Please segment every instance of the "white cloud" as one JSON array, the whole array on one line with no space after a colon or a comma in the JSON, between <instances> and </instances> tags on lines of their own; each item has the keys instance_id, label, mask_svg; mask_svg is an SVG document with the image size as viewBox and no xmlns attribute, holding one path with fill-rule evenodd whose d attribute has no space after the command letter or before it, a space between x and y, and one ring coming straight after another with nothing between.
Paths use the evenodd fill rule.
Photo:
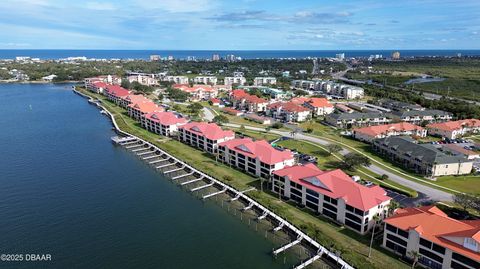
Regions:
<instances>
[{"instance_id":1,"label":"white cloud","mask_svg":"<svg viewBox=\"0 0 480 269\"><path fill-rule=\"evenodd\" d=\"M136 0L135 2L141 7L148 10L155 9L159 9L170 12L174 13L189 12L200 12L210 10L215 8L218 4L213 0L181 0L183 1L175 0L162 0L158 1L146 0Z\"/></svg>"},{"instance_id":2,"label":"white cloud","mask_svg":"<svg viewBox=\"0 0 480 269\"><path fill-rule=\"evenodd\" d=\"M94 1L96 2L88 2L84 5L88 9L102 11L111 11L116 10L116 8L114 4L107 2L98 2Z\"/></svg>"}]
</instances>

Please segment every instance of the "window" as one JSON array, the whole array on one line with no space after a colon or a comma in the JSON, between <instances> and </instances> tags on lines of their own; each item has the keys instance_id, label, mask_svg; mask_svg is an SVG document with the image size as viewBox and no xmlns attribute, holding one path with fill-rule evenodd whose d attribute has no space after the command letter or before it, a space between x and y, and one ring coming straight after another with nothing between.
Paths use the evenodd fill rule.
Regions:
<instances>
[{"instance_id":1,"label":"window","mask_svg":"<svg viewBox=\"0 0 480 269\"><path fill-rule=\"evenodd\" d=\"M471 259L459 254L455 253L453 253L452 256L453 259L466 265L470 266L474 268L480 268L480 262L477 262Z\"/></svg>"},{"instance_id":2,"label":"window","mask_svg":"<svg viewBox=\"0 0 480 269\"><path fill-rule=\"evenodd\" d=\"M396 243L402 246L407 246L407 242L404 240L396 236L391 234L387 234L387 239L391 240L391 241Z\"/></svg>"},{"instance_id":3,"label":"window","mask_svg":"<svg viewBox=\"0 0 480 269\"><path fill-rule=\"evenodd\" d=\"M400 246L388 240L386 242L386 247L394 251L395 252L399 253L403 256L407 255L406 254L406 248Z\"/></svg>"},{"instance_id":4,"label":"window","mask_svg":"<svg viewBox=\"0 0 480 269\"><path fill-rule=\"evenodd\" d=\"M477 242L472 238L464 238L464 247L474 251L477 251Z\"/></svg>"},{"instance_id":5,"label":"window","mask_svg":"<svg viewBox=\"0 0 480 269\"><path fill-rule=\"evenodd\" d=\"M419 253L426 257L427 257L435 261L436 261L441 264L443 263L443 258L440 256L434 253L423 248L420 248L419 251Z\"/></svg>"}]
</instances>

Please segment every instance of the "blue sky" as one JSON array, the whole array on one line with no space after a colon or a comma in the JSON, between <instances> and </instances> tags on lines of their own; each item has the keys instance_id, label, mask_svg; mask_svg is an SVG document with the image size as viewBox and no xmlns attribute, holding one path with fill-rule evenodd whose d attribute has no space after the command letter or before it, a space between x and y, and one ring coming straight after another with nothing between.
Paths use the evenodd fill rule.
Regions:
<instances>
[{"instance_id":1,"label":"blue sky","mask_svg":"<svg viewBox=\"0 0 480 269\"><path fill-rule=\"evenodd\" d=\"M104 1L100 0L86 1L56 0L2 0L0 11L0 48L5 49L200 49L204 50L293 49L317 50L340 49L480 49L480 0L453 1L449 0L354 1L300 0L240 0L232 1L210 0L118 0Z\"/></svg>"}]
</instances>

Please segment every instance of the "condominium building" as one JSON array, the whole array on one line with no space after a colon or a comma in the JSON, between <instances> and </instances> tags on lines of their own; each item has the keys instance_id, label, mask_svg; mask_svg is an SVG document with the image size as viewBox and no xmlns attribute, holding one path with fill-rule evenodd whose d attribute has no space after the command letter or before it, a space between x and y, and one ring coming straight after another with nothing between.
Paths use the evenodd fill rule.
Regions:
<instances>
[{"instance_id":1,"label":"condominium building","mask_svg":"<svg viewBox=\"0 0 480 269\"><path fill-rule=\"evenodd\" d=\"M107 84L116 85L120 85L122 81L121 77L114 75L104 75L100 76L87 78L84 79L84 85L86 89L91 90L90 87L96 82L102 82Z\"/></svg>"},{"instance_id":2,"label":"condominium building","mask_svg":"<svg viewBox=\"0 0 480 269\"><path fill-rule=\"evenodd\" d=\"M326 119L327 123L339 128L345 128L360 127L377 125L386 124L391 121L385 114L381 113L371 112L373 113L364 113L354 112L352 113L334 113L327 115L325 119Z\"/></svg>"},{"instance_id":3,"label":"condominium building","mask_svg":"<svg viewBox=\"0 0 480 269\"><path fill-rule=\"evenodd\" d=\"M307 108L303 106L296 104L292 102L278 102L267 105L266 114L271 117L287 122L301 122L305 121L311 117L311 111Z\"/></svg>"},{"instance_id":4,"label":"condominium building","mask_svg":"<svg viewBox=\"0 0 480 269\"><path fill-rule=\"evenodd\" d=\"M151 102L151 100L142 95L133 94L129 94L129 95L123 97L119 99L119 101L118 105L124 108L126 108L132 103L147 102Z\"/></svg>"},{"instance_id":5,"label":"condominium building","mask_svg":"<svg viewBox=\"0 0 480 269\"><path fill-rule=\"evenodd\" d=\"M242 76L236 76L232 77L225 77L224 80L224 84L227 85L234 85L232 84L241 85L245 85L246 83L246 78Z\"/></svg>"},{"instance_id":6,"label":"condominium building","mask_svg":"<svg viewBox=\"0 0 480 269\"><path fill-rule=\"evenodd\" d=\"M164 81L171 82L175 84L188 84L189 82L189 81L188 77L184 76L166 76L161 80Z\"/></svg>"},{"instance_id":7,"label":"condominium building","mask_svg":"<svg viewBox=\"0 0 480 269\"><path fill-rule=\"evenodd\" d=\"M400 111L392 113L393 117L397 117L402 121L420 125L424 122L430 123L435 122L442 122L451 120L453 116L452 113L447 112L439 110L411 110L407 111Z\"/></svg>"},{"instance_id":8,"label":"condominium building","mask_svg":"<svg viewBox=\"0 0 480 269\"><path fill-rule=\"evenodd\" d=\"M130 117L131 117L138 121L141 121L141 118L145 115L152 112L162 112L165 110L157 105L152 101L148 99L147 100L141 101L134 103L132 103L127 106L127 110Z\"/></svg>"},{"instance_id":9,"label":"condominium building","mask_svg":"<svg viewBox=\"0 0 480 269\"><path fill-rule=\"evenodd\" d=\"M324 116L333 113L335 109L334 108L333 104L331 104L326 98L322 98L312 97L314 98L309 98L303 103L303 107L304 106L312 111L313 116Z\"/></svg>"},{"instance_id":10,"label":"condominium building","mask_svg":"<svg viewBox=\"0 0 480 269\"><path fill-rule=\"evenodd\" d=\"M468 174L471 172L473 165L473 161L461 156L448 154L438 149L433 144L418 144L412 138L404 136L393 136L389 137L383 138L373 140L372 146L375 151L402 165L407 168L413 170L417 173L428 176L461 175Z\"/></svg>"},{"instance_id":11,"label":"condominium building","mask_svg":"<svg viewBox=\"0 0 480 269\"><path fill-rule=\"evenodd\" d=\"M467 134L475 134L480 132L480 120L476 119L464 119L466 120L451 121L440 123L433 123L426 126L428 130L429 134L439 136L450 139L455 139L459 137L463 136Z\"/></svg>"},{"instance_id":12,"label":"condominium building","mask_svg":"<svg viewBox=\"0 0 480 269\"><path fill-rule=\"evenodd\" d=\"M211 85L216 85L218 80L216 76L198 76L194 78L194 83L200 84Z\"/></svg>"},{"instance_id":13,"label":"condominium building","mask_svg":"<svg viewBox=\"0 0 480 269\"><path fill-rule=\"evenodd\" d=\"M283 151L273 148L266 140L254 141L250 138L243 138L239 139L234 139L219 144L218 152L220 160L230 165L245 171L252 175L269 179L272 173L272 172L294 164L295 162L293 154L288 150Z\"/></svg>"},{"instance_id":14,"label":"condominium building","mask_svg":"<svg viewBox=\"0 0 480 269\"><path fill-rule=\"evenodd\" d=\"M97 81L92 83L87 86L86 84L85 86L86 88L91 91L96 93L103 94L103 93L106 88L108 84L100 81Z\"/></svg>"},{"instance_id":15,"label":"condominium building","mask_svg":"<svg viewBox=\"0 0 480 269\"><path fill-rule=\"evenodd\" d=\"M254 80L254 84L255 86L270 85L274 85L278 82L277 81L275 77L255 77Z\"/></svg>"},{"instance_id":16,"label":"condominium building","mask_svg":"<svg viewBox=\"0 0 480 269\"><path fill-rule=\"evenodd\" d=\"M163 136L172 136L178 132L178 127L187 124L188 120L177 113L173 112L151 112L144 115L141 120L142 127L150 131Z\"/></svg>"},{"instance_id":17,"label":"condominium building","mask_svg":"<svg viewBox=\"0 0 480 269\"><path fill-rule=\"evenodd\" d=\"M357 183L340 169L329 171L322 171L312 163L304 165L299 165L288 167L273 172L272 183L272 191L299 203L312 210L322 214L348 227L361 234L368 232L374 225L374 216L385 217L391 198L387 196L385 190L376 185L369 187Z\"/></svg>"},{"instance_id":18,"label":"condominium building","mask_svg":"<svg viewBox=\"0 0 480 269\"><path fill-rule=\"evenodd\" d=\"M387 137L391 136L395 136L412 135L420 137L426 137L427 133L427 130L417 125L406 122L399 123L382 125L359 128L353 129L353 136L355 139L367 142L370 142L374 139Z\"/></svg>"},{"instance_id":19,"label":"condominium building","mask_svg":"<svg viewBox=\"0 0 480 269\"><path fill-rule=\"evenodd\" d=\"M252 112L265 112L268 104L268 101L255 95L251 95L245 91L243 90L233 90L230 95L230 99L232 102L234 107L241 110L244 110Z\"/></svg>"},{"instance_id":20,"label":"condominium building","mask_svg":"<svg viewBox=\"0 0 480 269\"><path fill-rule=\"evenodd\" d=\"M127 78L130 83L136 82L142 85L149 86L159 85L158 84L158 80L153 77L153 75L130 75L132 76L128 76Z\"/></svg>"},{"instance_id":21,"label":"condominium building","mask_svg":"<svg viewBox=\"0 0 480 269\"><path fill-rule=\"evenodd\" d=\"M394 215L384 220L385 226L382 246L399 255L412 258L412 252L419 253L418 263L424 267L436 269L480 269L480 220L458 220L451 218L435 206L422 206L424 207L413 208L397 209Z\"/></svg>"},{"instance_id":22,"label":"condominium building","mask_svg":"<svg viewBox=\"0 0 480 269\"><path fill-rule=\"evenodd\" d=\"M300 89L317 91L321 91L327 94L334 96L338 98L351 99L359 99L364 97L364 90L363 88L346 84L337 83L332 81L322 80L293 80L291 83L291 87L296 89Z\"/></svg>"},{"instance_id":23,"label":"condominium building","mask_svg":"<svg viewBox=\"0 0 480 269\"><path fill-rule=\"evenodd\" d=\"M212 154L216 154L219 142L220 143L231 140L235 138L234 132L230 130L223 130L221 127L214 123L198 122L191 122L179 127L179 140L182 142L201 149L202 150Z\"/></svg>"},{"instance_id":24,"label":"condominium building","mask_svg":"<svg viewBox=\"0 0 480 269\"><path fill-rule=\"evenodd\" d=\"M212 98L216 98L218 95L218 91L216 88L206 85L194 85L191 87L188 85L183 85L177 84L172 87L183 91L189 94L190 96L190 101L208 100Z\"/></svg>"},{"instance_id":25,"label":"condominium building","mask_svg":"<svg viewBox=\"0 0 480 269\"><path fill-rule=\"evenodd\" d=\"M104 89L103 93L107 98L108 99L118 105L123 97L129 96L131 92L128 90L120 86L116 85L107 85L105 91Z\"/></svg>"}]
</instances>

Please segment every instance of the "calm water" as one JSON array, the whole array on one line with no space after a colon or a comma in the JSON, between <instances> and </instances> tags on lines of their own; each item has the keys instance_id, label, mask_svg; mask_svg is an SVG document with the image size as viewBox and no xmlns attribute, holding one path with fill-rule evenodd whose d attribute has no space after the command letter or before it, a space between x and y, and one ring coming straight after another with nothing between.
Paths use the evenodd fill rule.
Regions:
<instances>
[{"instance_id":1,"label":"calm water","mask_svg":"<svg viewBox=\"0 0 480 269\"><path fill-rule=\"evenodd\" d=\"M111 58L128 59L148 59L151 54L157 54L163 57L171 55L179 59L184 59L189 56L193 56L202 59L211 58L213 54L218 54L222 57L231 54L247 59L262 58L283 58L294 57L298 58L311 57L334 57L338 53L345 53L345 57L366 57L377 54L381 54L385 57L389 57L394 50L259 50L224 51L204 50L0 50L0 59L13 59L17 56L26 56L44 59L54 59L83 56L90 58L94 58L107 59ZM465 56L480 56L480 50L399 50L402 57L421 56L455 56L458 52Z\"/></svg>"},{"instance_id":2,"label":"calm water","mask_svg":"<svg viewBox=\"0 0 480 269\"><path fill-rule=\"evenodd\" d=\"M110 122L96 109L65 86L57 85L0 84L0 154L0 253L29 253L52 254L53 262L8 263L0 261L0 268L291 268L292 263L284 265L282 260L272 260L270 253L275 244L217 205L210 202L204 203L162 177L126 151L111 144L110 138L113 134Z\"/></svg>"}]
</instances>

